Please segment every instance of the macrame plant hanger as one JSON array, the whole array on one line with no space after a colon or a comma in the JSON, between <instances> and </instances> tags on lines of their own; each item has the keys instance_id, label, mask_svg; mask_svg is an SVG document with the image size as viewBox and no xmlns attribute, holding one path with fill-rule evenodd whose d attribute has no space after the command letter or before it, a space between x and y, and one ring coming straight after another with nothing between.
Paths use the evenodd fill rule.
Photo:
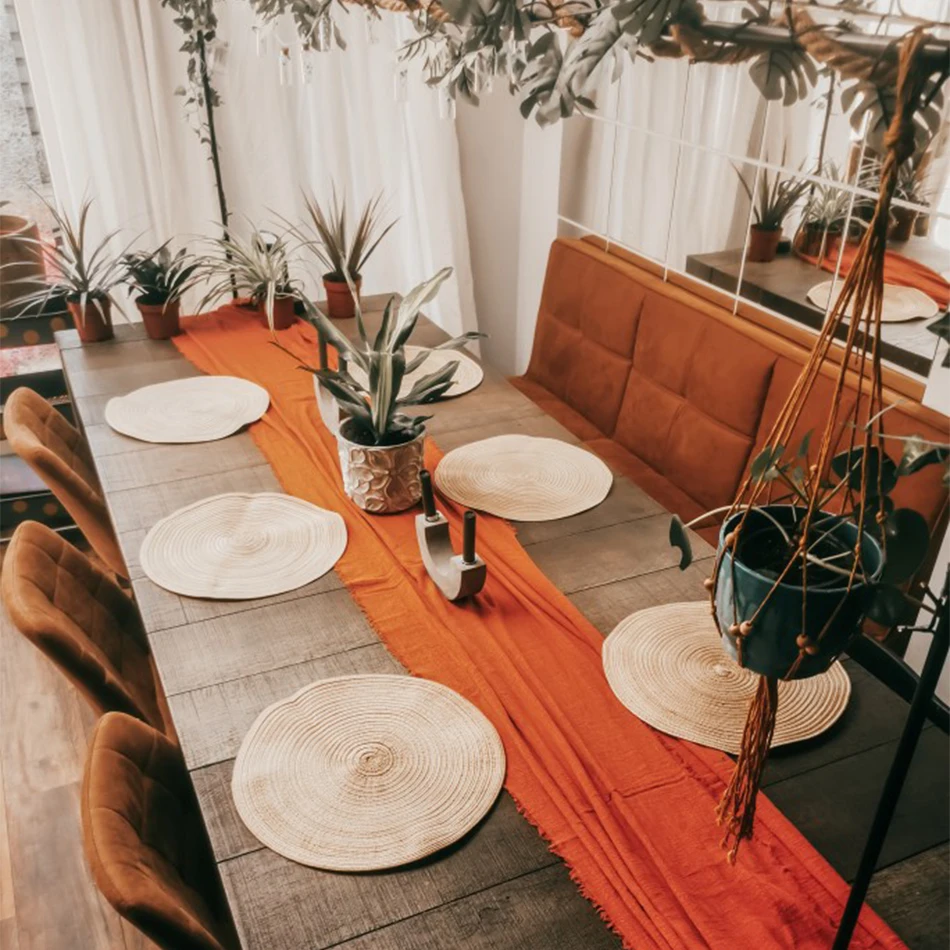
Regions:
<instances>
[{"instance_id":1,"label":"macrame plant hanger","mask_svg":"<svg viewBox=\"0 0 950 950\"><path fill-rule=\"evenodd\" d=\"M739 664L743 665L743 641L756 635L756 620L783 581L797 567L800 571L802 594L801 631L807 630L807 566L815 561L809 550L820 527L823 508L834 500L841 511L854 511L858 531L852 566L845 573L846 588L841 601L815 638L797 633L798 656L783 678L794 678L805 658L818 654L854 584L867 580L862 559L862 536L867 527L866 513L880 524L884 518L881 484L884 465L867 462L876 451L884 455L884 415L880 346L884 262L890 207L899 168L915 151L915 112L920 106L929 75L917 58L928 37L919 28L903 37L899 55L896 111L887 133L879 193L872 218L839 294L799 377L777 417L765 444L776 460L789 445L810 394L829 359L829 353L849 310L854 314L847 325L842 354L835 354L834 388L827 419L819 438L817 457L801 477L802 500L796 506L805 510L800 536L793 538L793 554L752 616L728 629L736 640ZM740 842L752 835L759 784L773 734L778 703L777 677L762 676L751 704L735 769L717 809L718 820L724 827L723 845L734 862ZM717 622L716 591L722 570L735 571L737 548L753 506L768 503L774 483L762 472L745 477L725 521L741 511L736 527L725 536L707 584ZM860 480L857 486L847 476L832 490L824 479L841 433L847 430L848 459L860 460ZM842 413L842 395L849 372L856 375L857 397L853 407ZM732 578L733 616L738 620L735 582ZM790 617L790 636L795 636L795 621ZM724 568L724 553L732 554Z\"/></svg>"}]
</instances>

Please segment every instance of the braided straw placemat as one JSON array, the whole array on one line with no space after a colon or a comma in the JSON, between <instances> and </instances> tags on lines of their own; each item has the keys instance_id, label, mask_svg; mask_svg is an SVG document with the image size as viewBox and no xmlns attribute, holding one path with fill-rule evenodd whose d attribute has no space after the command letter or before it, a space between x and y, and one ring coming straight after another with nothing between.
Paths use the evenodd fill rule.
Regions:
<instances>
[{"instance_id":1,"label":"braided straw placemat","mask_svg":"<svg viewBox=\"0 0 950 950\"><path fill-rule=\"evenodd\" d=\"M883 298L881 320L886 323L904 322L910 320L935 317L939 312L939 306L930 296L917 288L885 283L883 290ZM806 295L808 300L822 310L827 309L834 282L824 281L810 288ZM854 301L847 306L846 312L849 317L853 317ZM843 282L839 282L837 286L838 294L843 287Z\"/></svg>"},{"instance_id":2,"label":"braided straw placemat","mask_svg":"<svg viewBox=\"0 0 950 950\"><path fill-rule=\"evenodd\" d=\"M521 435L503 435L468 444L453 450L443 457L436 470L435 478L438 489L449 498L463 505L517 521L546 521L571 516L594 507L604 500L612 487L613 477L607 465L590 452L559 440Z\"/></svg>"},{"instance_id":3,"label":"braided straw placemat","mask_svg":"<svg viewBox=\"0 0 950 950\"><path fill-rule=\"evenodd\" d=\"M706 601L663 605L638 611L621 621L604 642L602 655L605 674L613 692L634 715L662 732L734 754L739 753L746 717L758 683L757 675L738 666L723 650ZM835 662L827 672L816 676L778 684L779 700L777 720L772 747L816 737L833 725L845 710L851 693L850 679L840 663Z\"/></svg>"},{"instance_id":4,"label":"braided straw placemat","mask_svg":"<svg viewBox=\"0 0 950 950\"><path fill-rule=\"evenodd\" d=\"M405 397L419 380L440 370L446 365L454 362L458 363L452 385L442 398L456 397L475 389L481 384L484 374L481 366L474 360L460 351L440 350L431 350L421 365L403 377L399 393L400 397ZM352 363L347 367L350 374L363 388L368 388L368 377L360 367ZM405 346L405 356L408 363L421 352L423 348L412 346Z\"/></svg>"},{"instance_id":5,"label":"braided straw placemat","mask_svg":"<svg viewBox=\"0 0 950 950\"><path fill-rule=\"evenodd\" d=\"M218 440L232 434L262 416L269 406L269 394L261 386L240 378L228 376L200 376L145 386L126 395L111 399L106 405L105 418L110 427L120 433L143 441L161 443L192 443Z\"/></svg>"},{"instance_id":6,"label":"braided straw placemat","mask_svg":"<svg viewBox=\"0 0 950 950\"><path fill-rule=\"evenodd\" d=\"M140 563L146 575L162 588L190 597L237 600L272 596L306 585L330 571L345 549L348 537L342 516L292 496L278 493L232 493L210 497L180 509L157 523L147 534L140 549Z\"/></svg>"},{"instance_id":7,"label":"braided straw placemat","mask_svg":"<svg viewBox=\"0 0 950 950\"><path fill-rule=\"evenodd\" d=\"M505 754L499 736L487 718L463 697L439 683L407 676L378 674L349 676L314 682L262 712L245 737L236 759L231 787L237 811L251 832L267 847L298 863L335 871L368 871L394 867L423 858L458 840L486 815L499 794L505 776Z\"/></svg>"}]
</instances>

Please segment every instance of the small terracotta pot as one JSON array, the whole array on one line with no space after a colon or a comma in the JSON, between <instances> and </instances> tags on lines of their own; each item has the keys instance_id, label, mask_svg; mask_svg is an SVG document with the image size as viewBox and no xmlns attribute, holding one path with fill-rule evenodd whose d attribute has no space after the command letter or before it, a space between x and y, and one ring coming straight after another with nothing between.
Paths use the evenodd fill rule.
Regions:
<instances>
[{"instance_id":1,"label":"small terracotta pot","mask_svg":"<svg viewBox=\"0 0 950 950\"><path fill-rule=\"evenodd\" d=\"M355 313L354 300L346 281L338 281L330 279L326 275L322 278L327 297L327 304L328 316L333 319L349 319L354 317ZM359 296L361 285L361 278L356 278L354 282L357 294Z\"/></svg>"},{"instance_id":2,"label":"small terracotta pot","mask_svg":"<svg viewBox=\"0 0 950 950\"><path fill-rule=\"evenodd\" d=\"M913 235L916 222L919 214L916 210L899 207L891 208L892 222L888 234L889 240L897 242L905 242Z\"/></svg>"},{"instance_id":3,"label":"small terracotta pot","mask_svg":"<svg viewBox=\"0 0 950 950\"><path fill-rule=\"evenodd\" d=\"M152 304L143 302L144 297L139 297L135 302L141 314L148 338L155 340L165 340L180 333L180 300L176 300Z\"/></svg>"},{"instance_id":4,"label":"small terracotta pot","mask_svg":"<svg viewBox=\"0 0 950 950\"><path fill-rule=\"evenodd\" d=\"M345 420L340 425L337 439L344 489L359 508L372 513L397 513L417 505L421 498L420 475L423 465L425 431L411 441L391 446L367 446L352 441L347 437L351 432L352 420Z\"/></svg>"},{"instance_id":5,"label":"small terracotta pot","mask_svg":"<svg viewBox=\"0 0 950 950\"><path fill-rule=\"evenodd\" d=\"M754 224L750 229L749 246L747 256L747 260L751 262L769 262L775 259L782 234L781 228L771 229L766 229Z\"/></svg>"},{"instance_id":6,"label":"small terracotta pot","mask_svg":"<svg viewBox=\"0 0 950 950\"><path fill-rule=\"evenodd\" d=\"M290 294L285 296L275 296L273 312L275 330L284 330L293 326L296 320L295 309L296 298ZM258 309L266 326L269 326L267 318L265 301L258 301Z\"/></svg>"},{"instance_id":7,"label":"small terracotta pot","mask_svg":"<svg viewBox=\"0 0 950 950\"><path fill-rule=\"evenodd\" d=\"M111 317L111 299L107 298L87 298L84 311L79 300L67 300L67 308L72 316L81 341L85 343L98 342L112 339L114 335Z\"/></svg>"}]
</instances>

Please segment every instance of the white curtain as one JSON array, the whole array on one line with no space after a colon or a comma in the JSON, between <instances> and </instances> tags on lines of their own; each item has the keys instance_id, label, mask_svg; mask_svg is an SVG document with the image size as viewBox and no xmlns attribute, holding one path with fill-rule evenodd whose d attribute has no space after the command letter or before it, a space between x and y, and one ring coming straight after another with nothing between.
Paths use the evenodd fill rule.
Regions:
<instances>
[{"instance_id":1,"label":"white curtain","mask_svg":"<svg viewBox=\"0 0 950 950\"><path fill-rule=\"evenodd\" d=\"M303 189L328 198L333 182L354 207L381 191L389 215L400 219L365 269L364 293L403 291L448 263L456 276L442 291L430 314L451 333L476 328L471 271L454 122L439 118L436 94L410 76L407 102L397 103L393 95L396 31L408 27L389 15L374 29L379 41L371 44L362 10L339 16L349 49L311 55L312 77L305 85L293 26L284 22L271 34L267 50L258 55L253 14L246 0L222 0L216 6L221 41L213 80L224 102L215 113L225 188L235 231L301 217ZM85 194L96 199L91 225L101 234L120 226L147 248L174 236L179 242L217 232L218 210L211 164L174 91L185 83L185 56L177 51L183 36L156 0L17 0L17 12L56 197L67 211L74 212ZM278 41L291 48L293 85L281 85L276 48Z\"/></svg>"}]
</instances>

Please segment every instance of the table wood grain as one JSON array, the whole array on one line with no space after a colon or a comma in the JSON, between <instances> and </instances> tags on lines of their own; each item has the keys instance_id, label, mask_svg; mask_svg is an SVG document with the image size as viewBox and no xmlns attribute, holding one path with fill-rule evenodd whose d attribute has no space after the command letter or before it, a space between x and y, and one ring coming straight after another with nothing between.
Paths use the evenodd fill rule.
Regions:
<instances>
[{"instance_id":1,"label":"table wood grain","mask_svg":"<svg viewBox=\"0 0 950 950\"><path fill-rule=\"evenodd\" d=\"M500 950L614 950L621 945L570 880L567 870L504 793L486 819L459 844L409 868L366 875L333 874L298 865L263 847L244 827L234 809L229 788L233 761L245 732L264 707L317 679L351 673L401 671L333 572L306 587L275 597L239 602L213 602L180 597L159 588L142 575L137 556L142 537L157 520L200 498L228 491L279 491L276 477L246 431L212 444L158 447L113 433L102 421L107 399L146 384L199 375L170 342L147 341L140 325L117 327L115 341L81 347L74 330L56 334L78 419L87 436L113 523L122 548L234 917L246 950L315 950L343 946L351 950L442 950L449 947ZM520 540L544 572L604 634L631 611L663 602L703 599L702 580L714 551L694 536L697 563L683 574L668 543L668 513L637 486L618 475L607 501L591 511L554 522L516 525ZM429 432L444 450L506 431L578 441L488 366L483 384L471 394L433 406ZM446 336L431 323L421 322L418 340L435 344ZM854 755L875 745L854 736L844 755ZM368 323L378 322L382 297L369 300ZM790 799L795 770L787 767L783 790ZM356 332L351 320L340 325L348 333ZM840 757L825 753L825 765Z\"/></svg>"}]
</instances>

